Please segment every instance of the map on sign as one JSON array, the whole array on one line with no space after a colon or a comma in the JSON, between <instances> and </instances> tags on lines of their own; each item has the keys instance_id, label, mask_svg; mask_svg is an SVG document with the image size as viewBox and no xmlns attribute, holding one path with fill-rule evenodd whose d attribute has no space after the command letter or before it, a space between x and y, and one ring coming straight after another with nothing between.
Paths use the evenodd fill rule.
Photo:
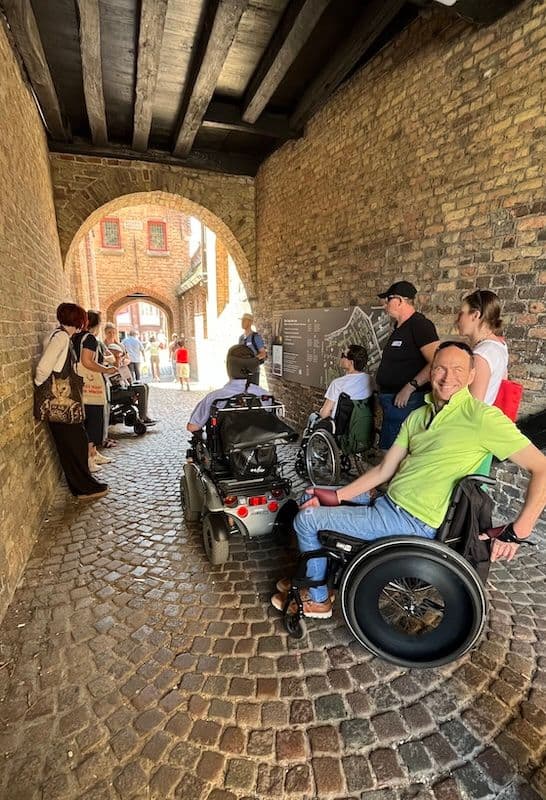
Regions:
<instances>
[{"instance_id":1,"label":"map on sign","mask_svg":"<svg viewBox=\"0 0 546 800\"><path fill-rule=\"evenodd\" d=\"M304 309L276 313L273 318L273 346L282 346L282 374L284 379L315 387L325 387L335 378L343 374L339 366L340 354L352 344L361 344L369 351L368 371L374 374L379 363L383 347L390 333L389 319L382 308L357 306L348 308Z\"/></svg>"}]
</instances>

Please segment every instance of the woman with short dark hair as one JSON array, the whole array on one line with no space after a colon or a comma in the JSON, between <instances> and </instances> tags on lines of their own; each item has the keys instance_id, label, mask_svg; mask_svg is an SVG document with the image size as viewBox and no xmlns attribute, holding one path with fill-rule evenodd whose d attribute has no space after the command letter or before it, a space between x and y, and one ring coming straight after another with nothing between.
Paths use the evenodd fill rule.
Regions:
<instances>
[{"instance_id":1,"label":"woman with short dark hair","mask_svg":"<svg viewBox=\"0 0 546 800\"><path fill-rule=\"evenodd\" d=\"M73 424L50 422L48 424L70 492L82 500L93 499L107 494L107 484L96 481L90 473L88 465L88 441L83 423ZM37 366L34 382L39 387L53 374L58 375L75 368L76 359L71 342L71 337L78 331L87 326L87 316L84 308L72 303L61 303L57 309L57 318L59 325L45 340L43 353Z\"/></svg>"}]
</instances>

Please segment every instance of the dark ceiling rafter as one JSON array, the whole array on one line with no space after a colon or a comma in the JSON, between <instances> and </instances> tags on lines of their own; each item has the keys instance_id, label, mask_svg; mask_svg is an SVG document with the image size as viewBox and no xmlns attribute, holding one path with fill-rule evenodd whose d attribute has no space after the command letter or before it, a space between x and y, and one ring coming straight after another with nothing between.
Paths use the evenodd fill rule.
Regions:
<instances>
[{"instance_id":1,"label":"dark ceiling rafter","mask_svg":"<svg viewBox=\"0 0 546 800\"><path fill-rule=\"evenodd\" d=\"M149 149L144 152L136 151L126 146L109 143L105 146L95 146L85 141L65 142L50 141L49 146L50 152L54 153L90 156L98 158L136 161L144 161L194 169L201 169L228 174L252 176L256 174L263 158L245 153L226 151L216 151L208 149L195 149L185 158L176 157L164 151Z\"/></svg>"},{"instance_id":2,"label":"dark ceiling rafter","mask_svg":"<svg viewBox=\"0 0 546 800\"><path fill-rule=\"evenodd\" d=\"M202 39L197 49L196 63L192 66L192 76L186 89L186 95L180 124L176 133L173 153L181 157L188 156L216 87L219 76L235 36L242 15L248 5L249 0L218 0L212 24L204 24Z\"/></svg>"},{"instance_id":3,"label":"dark ceiling rafter","mask_svg":"<svg viewBox=\"0 0 546 800\"><path fill-rule=\"evenodd\" d=\"M134 150L141 151L147 150L152 120L154 95L157 81L162 43L168 4L168 0L141 0L136 87L135 92L133 135L132 145Z\"/></svg>"},{"instance_id":4,"label":"dark ceiling rafter","mask_svg":"<svg viewBox=\"0 0 546 800\"><path fill-rule=\"evenodd\" d=\"M365 5L362 13L345 42L337 51L303 94L290 117L290 125L296 129L302 127L318 108L336 89L355 66L368 49L405 4L404 0L372 0Z\"/></svg>"},{"instance_id":5,"label":"dark ceiling rafter","mask_svg":"<svg viewBox=\"0 0 546 800\"><path fill-rule=\"evenodd\" d=\"M266 112L262 114L257 124L251 125L242 120L239 106L231 102L213 100L209 105L202 121L202 128L207 129L215 129L253 134L259 136L266 136L274 139L285 140L293 138L297 135L288 125L288 116Z\"/></svg>"},{"instance_id":6,"label":"dark ceiling rafter","mask_svg":"<svg viewBox=\"0 0 546 800\"><path fill-rule=\"evenodd\" d=\"M84 94L92 141L96 145L105 145L108 139L102 73L100 21L99 0L77 0L79 19L79 32Z\"/></svg>"},{"instance_id":7,"label":"dark ceiling rafter","mask_svg":"<svg viewBox=\"0 0 546 800\"><path fill-rule=\"evenodd\" d=\"M29 0L2 0L2 5L18 51L21 57L45 123L52 137L56 138L62 141L69 141L71 137L70 129L65 120L45 55L35 17Z\"/></svg>"},{"instance_id":8,"label":"dark ceiling rafter","mask_svg":"<svg viewBox=\"0 0 546 800\"><path fill-rule=\"evenodd\" d=\"M250 82L245 94L242 117L244 121L251 124L255 123L278 87L290 67L308 40L317 22L331 0L291 0Z\"/></svg>"}]
</instances>

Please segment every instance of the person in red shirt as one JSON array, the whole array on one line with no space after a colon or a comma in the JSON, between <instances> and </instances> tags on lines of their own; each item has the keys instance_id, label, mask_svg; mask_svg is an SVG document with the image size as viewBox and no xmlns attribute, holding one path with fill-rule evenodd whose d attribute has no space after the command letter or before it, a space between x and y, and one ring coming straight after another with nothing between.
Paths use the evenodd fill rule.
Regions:
<instances>
[{"instance_id":1,"label":"person in red shirt","mask_svg":"<svg viewBox=\"0 0 546 800\"><path fill-rule=\"evenodd\" d=\"M190 373L189 355L183 339L179 339L177 343L175 354L176 360L176 368L177 378L179 379L182 391L184 388L184 384L186 384L186 389L190 391L189 379Z\"/></svg>"}]
</instances>

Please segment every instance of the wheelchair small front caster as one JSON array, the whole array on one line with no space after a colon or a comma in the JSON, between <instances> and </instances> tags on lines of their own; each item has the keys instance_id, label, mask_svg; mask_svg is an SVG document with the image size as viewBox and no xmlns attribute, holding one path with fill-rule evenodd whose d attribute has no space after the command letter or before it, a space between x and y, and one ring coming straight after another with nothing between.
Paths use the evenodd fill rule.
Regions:
<instances>
[{"instance_id":1,"label":"wheelchair small front caster","mask_svg":"<svg viewBox=\"0 0 546 800\"><path fill-rule=\"evenodd\" d=\"M298 612L294 613L287 611L283 617L283 622L286 632L291 638L298 639L302 639L306 633L304 620Z\"/></svg>"},{"instance_id":2,"label":"wheelchair small front caster","mask_svg":"<svg viewBox=\"0 0 546 800\"><path fill-rule=\"evenodd\" d=\"M133 426L135 434L139 436L141 436L145 434L147 430L147 428L145 424L139 420L139 421L135 422L134 426Z\"/></svg>"}]
</instances>

